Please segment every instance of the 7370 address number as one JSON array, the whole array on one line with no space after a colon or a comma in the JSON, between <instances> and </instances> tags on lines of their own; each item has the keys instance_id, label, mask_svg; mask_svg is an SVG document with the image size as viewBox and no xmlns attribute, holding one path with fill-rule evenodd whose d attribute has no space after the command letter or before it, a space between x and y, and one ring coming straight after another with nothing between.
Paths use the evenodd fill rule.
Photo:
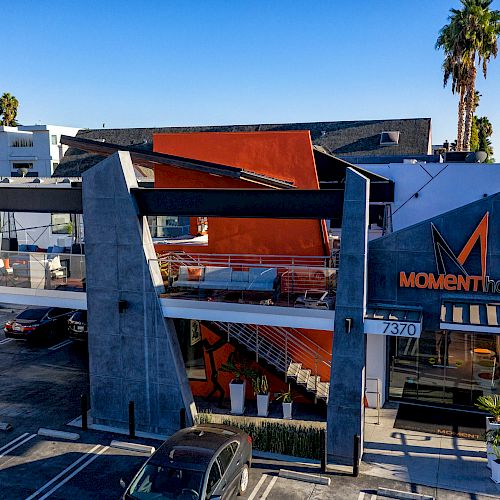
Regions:
<instances>
[{"instance_id":1,"label":"7370 address number","mask_svg":"<svg viewBox=\"0 0 500 500\"><path fill-rule=\"evenodd\" d=\"M415 324L409 323L391 322L387 321L382 321L385 326L383 333L387 335L388 334L396 336L407 336L414 337L417 333L417 329Z\"/></svg>"}]
</instances>

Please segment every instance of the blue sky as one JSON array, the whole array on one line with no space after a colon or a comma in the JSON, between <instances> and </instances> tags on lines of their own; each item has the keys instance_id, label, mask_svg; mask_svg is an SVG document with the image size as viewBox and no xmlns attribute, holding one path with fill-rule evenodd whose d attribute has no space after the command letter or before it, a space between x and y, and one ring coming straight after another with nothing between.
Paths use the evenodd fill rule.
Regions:
<instances>
[{"instance_id":1,"label":"blue sky","mask_svg":"<svg viewBox=\"0 0 500 500\"><path fill-rule=\"evenodd\" d=\"M433 143L456 137L456 100L449 88L442 89L441 53L433 49L437 33L446 20L450 7L459 5L458 0L348 0L196 0L79 0L17 0L1 2L3 62L0 72L0 91L12 92L21 102L19 118L22 123L46 123L86 127L133 127L347 120L410 117L431 117L433 122ZM496 157L500 157L500 58L490 64L487 81L478 76L477 87L483 95L477 114L489 116L496 131L494 138ZM500 0L494 0L493 7L500 9Z\"/></svg>"}]
</instances>

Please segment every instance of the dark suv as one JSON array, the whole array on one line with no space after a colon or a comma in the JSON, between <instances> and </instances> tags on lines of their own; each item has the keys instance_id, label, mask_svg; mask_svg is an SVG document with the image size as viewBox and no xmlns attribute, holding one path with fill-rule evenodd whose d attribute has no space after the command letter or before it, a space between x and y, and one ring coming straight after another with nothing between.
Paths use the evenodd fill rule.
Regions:
<instances>
[{"instance_id":1,"label":"dark suv","mask_svg":"<svg viewBox=\"0 0 500 500\"><path fill-rule=\"evenodd\" d=\"M69 316L73 311L67 309L52 307L27 309L22 312L14 319L7 322L4 327L4 333L7 338L11 338L32 341L40 339L46 339L65 336L67 332L67 320Z\"/></svg>"},{"instance_id":2,"label":"dark suv","mask_svg":"<svg viewBox=\"0 0 500 500\"><path fill-rule=\"evenodd\" d=\"M229 426L204 424L179 431L166 441L150 458L139 471L124 494L123 499L151 499L208 500L223 500L231 498L236 494L243 494L247 488L252 456L252 440L248 435L238 429ZM122 480L122 486L126 486Z\"/></svg>"}]
</instances>

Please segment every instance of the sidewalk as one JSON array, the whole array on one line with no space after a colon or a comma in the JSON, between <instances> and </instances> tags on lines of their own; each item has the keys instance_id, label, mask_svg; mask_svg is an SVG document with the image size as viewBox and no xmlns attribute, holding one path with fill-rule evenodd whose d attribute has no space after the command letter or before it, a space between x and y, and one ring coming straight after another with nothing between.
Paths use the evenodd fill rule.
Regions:
<instances>
[{"instance_id":1,"label":"sidewalk","mask_svg":"<svg viewBox=\"0 0 500 500\"><path fill-rule=\"evenodd\" d=\"M377 419L376 410L367 409L365 424L365 446L361 473L368 475L470 493L485 494L500 498L500 485L495 484L490 478L490 471L486 466L486 445L482 442L397 429L393 428L397 409L381 409L380 425L376 425Z\"/></svg>"}]
</instances>

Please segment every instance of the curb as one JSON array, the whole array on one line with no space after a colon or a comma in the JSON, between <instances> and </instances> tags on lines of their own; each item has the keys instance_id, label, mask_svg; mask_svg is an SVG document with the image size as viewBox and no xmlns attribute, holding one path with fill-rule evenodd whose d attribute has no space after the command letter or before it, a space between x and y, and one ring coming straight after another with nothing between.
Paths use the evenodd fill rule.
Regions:
<instances>
[{"instance_id":1,"label":"curb","mask_svg":"<svg viewBox=\"0 0 500 500\"><path fill-rule=\"evenodd\" d=\"M280 469L279 473L279 477L307 482L309 483L325 485L329 486L331 481L330 477L323 477L319 475L307 473L292 471L284 469Z\"/></svg>"},{"instance_id":2,"label":"curb","mask_svg":"<svg viewBox=\"0 0 500 500\"><path fill-rule=\"evenodd\" d=\"M44 428L39 428L37 435L45 437L50 437L75 441L79 439L80 435L76 433L67 432L50 429Z\"/></svg>"},{"instance_id":3,"label":"curb","mask_svg":"<svg viewBox=\"0 0 500 500\"><path fill-rule=\"evenodd\" d=\"M387 497L402 500L434 500L433 496L396 490L384 488L378 488L377 492L377 496Z\"/></svg>"},{"instance_id":4,"label":"curb","mask_svg":"<svg viewBox=\"0 0 500 500\"><path fill-rule=\"evenodd\" d=\"M122 442L123 441L112 440L110 446L115 448L144 453L151 455L155 452L155 447L136 443Z\"/></svg>"}]
</instances>

